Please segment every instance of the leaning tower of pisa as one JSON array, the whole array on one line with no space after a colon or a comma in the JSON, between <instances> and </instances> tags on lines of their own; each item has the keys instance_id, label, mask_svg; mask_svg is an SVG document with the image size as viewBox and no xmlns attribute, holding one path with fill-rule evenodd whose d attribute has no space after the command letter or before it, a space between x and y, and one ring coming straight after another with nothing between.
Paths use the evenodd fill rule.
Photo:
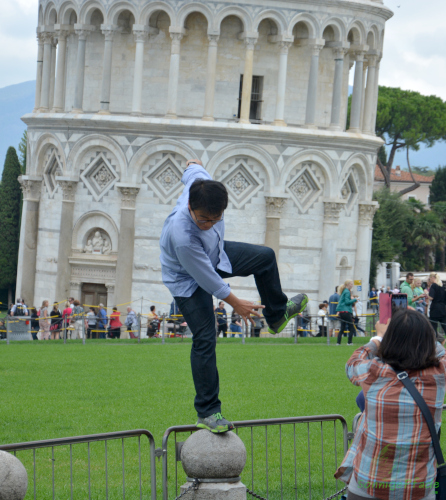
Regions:
<instances>
[{"instance_id":1,"label":"leaning tower of pisa","mask_svg":"<svg viewBox=\"0 0 446 500\"><path fill-rule=\"evenodd\" d=\"M172 300L160 277L159 240L162 225L182 190L181 177L188 158L199 158L214 178L226 184L231 202L225 214L226 239L270 245L277 253L284 291L289 295L304 291L314 300L327 299L336 285L348 278L361 279L365 293L368 288L372 220L377 206L372 200L374 165L381 140L374 135L379 73L385 25L393 13L379 0L208 0L204 2L185 0L40 0L37 33L37 76L35 108L22 118L28 126L29 165L21 180L24 196L17 294L36 304L45 299L61 301L68 296L80 297L86 303L106 302L110 306L139 298L168 303ZM230 280L235 293L244 298L258 298L253 280L247 278ZM347 121L349 74L354 78L351 112Z\"/></svg>"}]
</instances>

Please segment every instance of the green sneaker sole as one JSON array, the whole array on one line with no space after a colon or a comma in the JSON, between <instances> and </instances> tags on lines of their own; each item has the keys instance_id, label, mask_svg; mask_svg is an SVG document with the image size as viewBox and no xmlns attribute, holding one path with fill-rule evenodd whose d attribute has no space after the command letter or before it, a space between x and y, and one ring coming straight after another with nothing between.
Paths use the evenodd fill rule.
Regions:
<instances>
[{"instance_id":1,"label":"green sneaker sole","mask_svg":"<svg viewBox=\"0 0 446 500\"><path fill-rule=\"evenodd\" d=\"M196 427L200 428L205 429L213 433L224 433L230 431L229 426L224 426L219 429L213 429L208 426L207 426L204 424L198 424L197 422Z\"/></svg>"},{"instance_id":2,"label":"green sneaker sole","mask_svg":"<svg viewBox=\"0 0 446 500\"><path fill-rule=\"evenodd\" d=\"M279 328L277 332L274 332L269 326L268 331L271 335L275 335L281 333L285 328L288 324L290 320L297 316L300 312L296 312L296 313L290 316ZM301 311L305 309L305 308L308 303L308 295L307 297L306 295L301 304Z\"/></svg>"}]
</instances>

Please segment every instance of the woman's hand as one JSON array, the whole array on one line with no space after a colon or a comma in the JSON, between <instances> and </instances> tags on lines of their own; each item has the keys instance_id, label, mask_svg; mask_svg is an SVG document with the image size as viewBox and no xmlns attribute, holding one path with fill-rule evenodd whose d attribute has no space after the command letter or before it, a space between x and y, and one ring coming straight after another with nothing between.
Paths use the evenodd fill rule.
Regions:
<instances>
[{"instance_id":1,"label":"woman's hand","mask_svg":"<svg viewBox=\"0 0 446 500\"><path fill-rule=\"evenodd\" d=\"M376 332L376 336L383 338L386 332L391 319L389 318L386 324L385 324L378 322L377 322L375 326Z\"/></svg>"}]
</instances>

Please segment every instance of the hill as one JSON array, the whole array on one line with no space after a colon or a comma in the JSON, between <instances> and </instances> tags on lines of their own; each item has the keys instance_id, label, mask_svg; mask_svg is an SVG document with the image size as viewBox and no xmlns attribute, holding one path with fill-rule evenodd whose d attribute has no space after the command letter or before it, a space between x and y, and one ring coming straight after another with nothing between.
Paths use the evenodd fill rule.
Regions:
<instances>
[{"instance_id":1,"label":"hill","mask_svg":"<svg viewBox=\"0 0 446 500\"><path fill-rule=\"evenodd\" d=\"M0 174L2 170L5 158L8 147L13 146L17 148L26 126L20 119L24 114L32 112L34 107L35 91L35 81L28 81L22 83L0 88Z\"/></svg>"}]
</instances>

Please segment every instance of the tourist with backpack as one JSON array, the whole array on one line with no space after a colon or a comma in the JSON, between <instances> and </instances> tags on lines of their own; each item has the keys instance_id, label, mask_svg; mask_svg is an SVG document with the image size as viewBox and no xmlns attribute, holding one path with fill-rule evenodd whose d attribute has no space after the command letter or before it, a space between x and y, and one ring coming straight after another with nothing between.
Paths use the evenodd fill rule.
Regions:
<instances>
[{"instance_id":1,"label":"tourist with backpack","mask_svg":"<svg viewBox=\"0 0 446 500\"><path fill-rule=\"evenodd\" d=\"M11 316L21 317L24 316L28 316L28 311L21 298L18 298L16 303L12 308L11 312Z\"/></svg>"}]
</instances>

